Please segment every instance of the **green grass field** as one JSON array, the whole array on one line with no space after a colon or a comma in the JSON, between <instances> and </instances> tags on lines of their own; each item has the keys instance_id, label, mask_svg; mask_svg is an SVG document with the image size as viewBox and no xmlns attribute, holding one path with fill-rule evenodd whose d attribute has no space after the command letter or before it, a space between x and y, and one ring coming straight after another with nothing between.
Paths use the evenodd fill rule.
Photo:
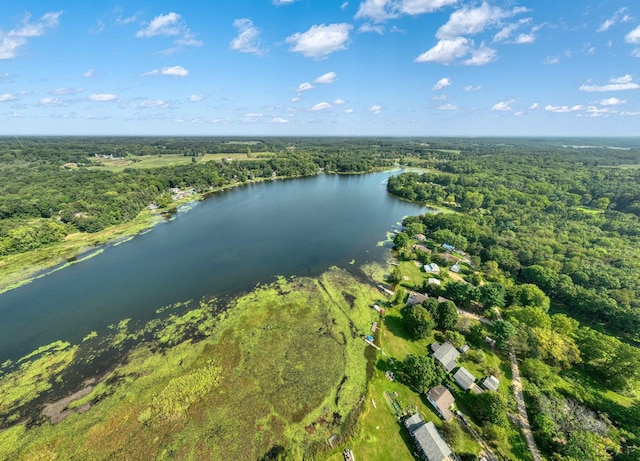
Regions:
<instances>
[{"instance_id":1,"label":"green grass field","mask_svg":"<svg viewBox=\"0 0 640 461\"><path fill-rule=\"evenodd\" d=\"M168 154L164 155L130 156L123 158L118 158L114 159L104 158L92 159L103 166L90 167L93 169L107 169L114 172L120 172L127 168L132 168L136 169L168 167L172 166L190 164L192 163L192 157L175 154ZM206 154L196 158L197 163L203 163L215 160L233 159L235 161L248 160L247 154L225 153L219 154Z\"/></svg>"}]
</instances>

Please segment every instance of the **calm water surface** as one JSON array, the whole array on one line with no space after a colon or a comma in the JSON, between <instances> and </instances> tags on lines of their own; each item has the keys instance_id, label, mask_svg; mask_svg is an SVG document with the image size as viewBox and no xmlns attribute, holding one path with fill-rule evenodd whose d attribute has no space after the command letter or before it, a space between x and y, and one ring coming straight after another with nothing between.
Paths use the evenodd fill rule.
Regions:
<instances>
[{"instance_id":1,"label":"calm water surface","mask_svg":"<svg viewBox=\"0 0 640 461\"><path fill-rule=\"evenodd\" d=\"M258 283L272 282L276 275L315 276L334 265L349 269L369 261L384 258L388 251L376 245L401 217L425 211L422 207L398 200L387 193L385 182L392 172L352 176L322 175L311 178L269 182L244 186L216 194L204 201L195 203L191 210L177 215L176 219L158 225L150 232L120 245L107 247L102 254L49 275L22 287L0 295L0 363L23 356L38 347L59 339L76 343L92 330L100 331L124 318L144 321L152 318L157 308L181 301L211 296L223 297L250 290Z\"/></svg>"}]
</instances>

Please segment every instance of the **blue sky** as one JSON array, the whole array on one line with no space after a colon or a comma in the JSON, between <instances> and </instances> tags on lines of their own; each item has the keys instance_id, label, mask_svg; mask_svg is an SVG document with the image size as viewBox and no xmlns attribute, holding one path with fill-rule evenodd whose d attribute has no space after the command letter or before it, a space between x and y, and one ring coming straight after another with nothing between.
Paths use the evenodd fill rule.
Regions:
<instances>
[{"instance_id":1,"label":"blue sky","mask_svg":"<svg viewBox=\"0 0 640 461\"><path fill-rule=\"evenodd\" d=\"M27 0L4 3L0 13L0 135L247 135L536 136L640 136L640 5L637 1L479 0L219 0L207 2L147 1L129 0L125 3Z\"/></svg>"}]
</instances>

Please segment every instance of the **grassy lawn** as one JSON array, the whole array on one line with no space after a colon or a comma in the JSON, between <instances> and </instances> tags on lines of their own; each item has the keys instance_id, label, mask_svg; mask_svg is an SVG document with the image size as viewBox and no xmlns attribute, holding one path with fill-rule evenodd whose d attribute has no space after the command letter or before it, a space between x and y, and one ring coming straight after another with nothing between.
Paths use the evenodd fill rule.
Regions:
<instances>
[{"instance_id":1,"label":"grassy lawn","mask_svg":"<svg viewBox=\"0 0 640 461\"><path fill-rule=\"evenodd\" d=\"M100 163L102 167L90 167L93 169L105 169L115 172L120 172L127 168L141 169L144 168L154 168L167 167L179 165L191 164L193 157L175 154L168 154L164 155L130 156L123 158L114 158L116 159L105 158L91 159ZM249 159L247 154L228 153L230 154L220 153L222 154L206 154L196 158L197 163L202 163L214 160L222 160L230 158L236 161Z\"/></svg>"}]
</instances>

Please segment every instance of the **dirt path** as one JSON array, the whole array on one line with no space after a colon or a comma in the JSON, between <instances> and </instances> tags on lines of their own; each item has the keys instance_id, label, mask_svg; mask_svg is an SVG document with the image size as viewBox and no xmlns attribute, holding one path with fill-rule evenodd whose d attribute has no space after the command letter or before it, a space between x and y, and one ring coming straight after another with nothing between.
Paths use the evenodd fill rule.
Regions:
<instances>
[{"instance_id":1,"label":"dirt path","mask_svg":"<svg viewBox=\"0 0 640 461\"><path fill-rule=\"evenodd\" d=\"M518 410L518 420L526 440L530 452L534 460L535 461L543 461L543 460L536 443L531 430L524 399L519 369L515 352L512 346L509 353L511 365L513 390Z\"/></svg>"}]
</instances>

